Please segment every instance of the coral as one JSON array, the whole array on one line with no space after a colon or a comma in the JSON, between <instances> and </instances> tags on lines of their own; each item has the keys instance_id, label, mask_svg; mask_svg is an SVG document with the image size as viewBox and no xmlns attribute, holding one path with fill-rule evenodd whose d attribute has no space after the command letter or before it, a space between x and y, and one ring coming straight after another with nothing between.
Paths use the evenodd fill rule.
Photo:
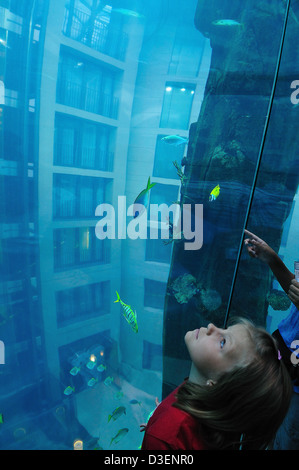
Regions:
<instances>
[{"instance_id":1,"label":"coral","mask_svg":"<svg viewBox=\"0 0 299 470\"><path fill-rule=\"evenodd\" d=\"M218 291L213 289L209 289L205 290L203 289L200 294L202 302L204 306L207 310L212 311L216 310L220 307L222 303L222 299Z\"/></svg>"},{"instance_id":2,"label":"coral","mask_svg":"<svg viewBox=\"0 0 299 470\"><path fill-rule=\"evenodd\" d=\"M269 292L267 296L267 300L272 308L275 310L283 311L288 310L291 304L291 301L285 293L276 289L274 289Z\"/></svg>"},{"instance_id":3,"label":"coral","mask_svg":"<svg viewBox=\"0 0 299 470\"><path fill-rule=\"evenodd\" d=\"M245 157L242 151L240 145L234 140L227 144L225 149L220 145L215 148L213 153L212 158L221 162L221 165L227 168L231 168L238 167L239 165L244 163Z\"/></svg>"},{"instance_id":4,"label":"coral","mask_svg":"<svg viewBox=\"0 0 299 470\"><path fill-rule=\"evenodd\" d=\"M196 294L198 290L196 278L190 274L184 274L173 281L171 286L173 293L174 297L176 298L177 302L181 304L188 303L191 298Z\"/></svg>"}]
</instances>

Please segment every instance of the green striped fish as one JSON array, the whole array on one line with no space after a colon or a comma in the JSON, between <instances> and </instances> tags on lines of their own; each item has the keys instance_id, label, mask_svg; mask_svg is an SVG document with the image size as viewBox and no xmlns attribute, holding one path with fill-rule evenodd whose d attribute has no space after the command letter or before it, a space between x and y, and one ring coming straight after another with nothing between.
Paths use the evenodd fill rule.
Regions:
<instances>
[{"instance_id":1,"label":"green striped fish","mask_svg":"<svg viewBox=\"0 0 299 470\"><path fill-rule=\"evenodd\" d=\"M121 428L117 433L111 440L110 445L110 447L113 441L116 445L129 431L129 429L127 428Z\"/></svg>"},{"instance_id":2,"label":"green striped fish","mask_svg":"<svg viewBox=\"0 0 299 470\"><path fill-rule=\"evenodd\" d=\"M135 313L134 313L131 307L123 302L120 298L120 297L117 291L116 292L117 296L117 300L113 303L120 302L123 310L123 314L125 318L132 328L134 332L138 333L137 317L136 310Z\"/></svg>"}]
</instances>

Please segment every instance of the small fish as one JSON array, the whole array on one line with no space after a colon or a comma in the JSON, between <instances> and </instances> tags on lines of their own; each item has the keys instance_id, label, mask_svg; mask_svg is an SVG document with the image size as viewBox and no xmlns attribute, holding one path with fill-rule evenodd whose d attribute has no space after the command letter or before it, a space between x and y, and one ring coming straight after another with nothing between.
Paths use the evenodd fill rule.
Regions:
<instances>
[{"instance_id":1,"label":"small fish","mask_svg":"<svg viewBox=\"0 0 299 470\"><path fill-rule=\"evenodd\" d=\"M126 408L124 406L120 406L113 410L115 411L111 412L113 413L108 415L108 421L109 423L112 418L115 422L122 414L126 414Z\"/></svg>"},{"instance_id":2,"label":"small fish","mask_svg":"<svg viewBox=\"0 0 299 470\"><path fill-rule=\"evenodd\" d=\"M133 207L134 218L142 214L147 207L149 202L149 197L150 189L156 185L156 183L150 183L150 177L148 178L147 187L143 190L141 191L137 197L134 202L134 206L136 204L140 204L144 206L144 207L140 212L138 209Z\"/></svg>"},{"instance_id":3,"label":"small fish","mask_svg":"<svg viewBox=\"0 0 299 470\"><path fill-rule=\"evenodd\" d=\"M142 404L141 402L136 400L137 399L131 399L129 403L133 405L137 405L137 403L140 407Z\"/></svg>"},{"instance_id":4,"label":"small fish","mask_svg":"<svg viewBox=\"0 0 299 470\"><path fill-rule=\"evenodd\" d=\"M162 138L161 141L170 145L177 146L185 144L187 144L189 140L188 138L179 136L180 135L170 135Z\"/></svg>"},{"instance_id":5,"label":"small fish","mask_svg":"<svg viewBox=\"0 0 299 470\"><path fill-rule=\"evenodd\" d=\"M70 370L70 374L74 376L75 376L79 373L80 369L80 367L75 366Z\"/></svg>"},{"instance_id":6,"label":"small fish","mask_svg":"<svg viewBox=\"0 0 299 470\"><path fill-rule=\"evenodd\" d=\"M126 9L122 8L116 8L118 9L113 9L113 12L116 12L122 14L126 16L130 16L136 18L144 18L144 15L141 14L133 10Z\"/></svg>"},{"instance_id":7,"label":"small fish","mask_svg":"<svg viewBox=\"0 0 299 470\"><path fill-rule=\"evenodd\" d=\"M129 432L129 429L127 428L121 428L117 433L111 440L110 445L111 447L112 442L117 443Z\"/></svg>"},{"instance_id":8,"label":"small fish","mask_svg":"<svg viewBox=\"0 0 299 470\"><path fill-rule=\"evenodd\" d=\"M113 303L120 302L123 310L123 314L125 318L132 328L134 332L138 333L137 317L136 310L135 313L134 313L131 307L123 302L120 298L120 297L117 291L116 292L117 296L117 300Z\"/></svg>"},{"instance_id":9,"label":"small fish","mask_svg":"<svg viewBox=\"0 0 299 470\"><path fill-rule=\"evenodd\" d=\"M104 380L104 384L107 386L110 386L114 379L112 378L114 377L109 376Z\"/></svg>"},{"instance_id":10,"label":"small fish","mask_svg":"<svg viewBox=\"0 0 299 470\"><path fill-rule=\"evenodd\" d=\"M1 412L0 414L0 424L3 424L4 422L3 414Z\"/></svg>"},{"instance_id":11,"label":"small fish","mask_svg":"<svg viewBox=\"0 0 299 470\"><path fill-rule=\"evenodd\" d=\"M124 395L125 394L121 391L117 392L114 396L114 397L116 400L120 400Z\"/></svg>"},{"instance_id":12,"label":"small fish","mask_svg":"<svg viewBox=\"0 0 299 470\"><path fill-rule=\"evenodd\" d=\"M96 363L95 361L89 361L86 365L87 368L91 370L95 367Z\"/></svg>"},{"instance_id":13,"label":"small fish","mask_svg":"<svg viewBox=\"0 0 299 470\"><path fill-rule=\"evenodd\" d=\"M242 24L234 20L228 19L223 19L219 20L216 20L211 23L215 26L230 26L228 27L237 26L242 26Z\"/></svg>"},{"instance_id":14,"label":"small fish","mask_svg":"<svg viewBox=\"0 0 299 470\"><path fill-rule=\"evenodd\" d=\"M106 370L107 367L103 364L101 364L97 367L97 371L102 372L105 370Z\"/></svg>"},{"instance_id":15,"label":"small fish","mask_svg":"<svg viewBox=\"0 0 299 470\"><path fill-rule=\"evenodd\" d=\"M218 197L220 193L220 188L219 183L211 192L209 198L210 203L211 201L215 201Z\"/></svg>"},{"instance_id":16,"label":"small fish","mask_svg":"<svg viewBox=\"0 0 299 470\"><path fill-rule=\"evenodd\" d=\"M68 396L72 394L75 390L75 387L67 386L69 387L66 387L63 393Z\"/></svg>"},{"instance_id":17,"label":"small fish","mask_svg":"<svg viewBox=\"0 0 299 470\"><path fill-rule=\"evenodd\" d=\"M91 378L87 383L87 384L89 387L93 387L98 380L99 379Z\"/></svg>"}]
</instances>

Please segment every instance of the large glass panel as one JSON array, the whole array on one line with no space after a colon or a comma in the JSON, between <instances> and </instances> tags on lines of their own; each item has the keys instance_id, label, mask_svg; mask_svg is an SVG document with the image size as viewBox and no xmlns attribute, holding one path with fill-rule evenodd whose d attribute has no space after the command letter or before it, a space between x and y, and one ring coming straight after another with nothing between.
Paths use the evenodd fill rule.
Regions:
<instances>
[{"instance_id":1,"label":"large glass panel","mask_svg":"<svg viewBox=\"0 0 299 470\"><path fill-rule=\"evenodd\" d=\"M252 196L252 202L248 216L247 225L248 230L256 234L267 242L279 255L290 271L294 273L294 263L298 258L298 245L299 235L298 212L299 154L295 123L297 118L298 92L299 83L296 79L299 74L299 67L297 59L298 50L294 45L298 32L298 1L293 1L291 5L281 56L273 101L262 149L262 156ZM261 261L254 262L244 251L236 277L230 313L242 310L255 321L267 327L271 333L276 330L282 319L286 318L291 309L291 301L267 265ZM249 286L250 293L255 295L248 295L244 304L244 285Z\"/></svg>"},{"instance_id":2,"label":"large glass panel","mask_svg":"<svg viewBox=\"0 0 299 470\"><path fill-rule=\"evenodd\" d=\"M175 83L167 82L165 88L165 92L161 117L160 127L177 129L188 129L194 92L194 85L191 85L183 83Z\"/></svg>"},{"instance_id":3,"label":"large glass panel","mask_svg":"<svg viewBox=\"0 0 299 470\"><path fill-rule=\"evenodd\" d=\"M263 1L254 11L250 8L237 9L235 4L222 4L221 18L234 18L235 22L217 22L212 4L208 7L206 2L198 2L195 22L202 32L210 35L212 47L212 66L206 87L204 101L198 121L192 152L189 145L185 174L188 178L184 190L184 195L204 204L204 241L202 249L196 255L191 251L189 255L178 244L173 255L172 268L168 285L171 294L179 283L182 296L181 300L170 295L166 299L165 316L176 322L175 331L179 332L186 328L193 329L196 325L211 322L221 324L226 314L250 317L260 324L266 325L267 296L269 287L269 275L265 266L253 265L248 261L238 275L237 287L234 292L234 301L227 313L227 303L230 295L239 246L243 231L253 183L258 162L263 157L248 227L268 238L277 250L284 222L289 215L298 184L298 159L295 146L294 127L291 123L294 105L290 101L292 76L296 75L291 57L294 53L292 36L297 27L292 9L283 49L283 55L273 108L270 108L278 64L285 14L284 9L265 6ZM186 370L182 365L182 378L186 375L189 365L183 340L178 332L176 342L166 334L164 347L170 352L164 356L165 375L165 390L169 390L167 376L174 377L177 361L187 358ZM273 29L277 32L274 39L266 39L263 33L254 27L250 36L251 25L264 24L262 29L266 31ZM208 200L218 184L220 192L216 199ZM186 298L186 280L189 281L190 296ZM276 15L264 14L265 7L270 11L274 8ZM258 54L254 45L258 41L262 46ZM282 127L281 119L285 112L288 116ZM268 145L261 147L266 133ZM240 41L246 42L246 48L240 48ZM270 120L269 128L265 127L269 116ZM259 41L258 34L263 34L263 38ZM250 67L256 62L254 72ZM178 300L182 305L180 309L177 305ZM247 28L246 37L242 36Z\"/></svg>"},{"instance_id":4,"label":"large glass panel","mask_svg":"<svg viewBox=\"0 0 299 470\"><path fill-rule=\"evenodd\" d=\"M298 146L296 132L299 95L298 44L299 4L292 0L284 38L285 17L289 2L261 0L135 0L0 0L0 433L0 449L73 449L79 439L84 449L137 450L143 440L139 428L159 401L189 374L190 363L183 337L188 330L214 322L221 327L233 314L245 315L274 331L291 306L267 267L241 251L244 226L271 244L291 270L298 255ZM143 203L149 209L135 217L131 210L135 201ZM126 304L130 306L139 330L128 322ZM203 207L203 220L194 216L196 204ZM159 206L159 218L153 221L153 206Z\"/></svg>"}]
</instances>

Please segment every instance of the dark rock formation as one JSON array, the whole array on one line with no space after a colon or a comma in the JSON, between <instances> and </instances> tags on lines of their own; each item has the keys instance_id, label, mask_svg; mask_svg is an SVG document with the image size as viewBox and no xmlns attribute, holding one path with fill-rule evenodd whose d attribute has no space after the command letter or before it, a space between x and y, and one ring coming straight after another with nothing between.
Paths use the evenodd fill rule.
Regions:
<instances>
[{"instance_id":1,"label":"dark rock formation","mask_svg":"<svg viewBox=\"0 0 299 470\"><path fill-rule=\"evenodd\" d=\"M188 355L184 342L184 332L212 322L222 327L224 319L245 219L252 189L259 153L263 149L261 164L257 179L247 228L262 237L277 251L280 246L283 225L291 210L293 198L298 186L299 148L294 117L298 113L291 101L291 81L299 79L298 62L298 47L294 47L299 30L298 11L290 10L288 24L273 105L269 108L278 60L285 16L286 1L266 0L199 0L195 17L195 25L203 35L210 38L212 49L212 59L203 102L197 123L190 126L188 154L184 159L185 175L181 191L181 203L196 203L204 205L204 226L203 247L197 251L185 251L183 243L174 242L168 292L165 303L164 328L164 390L165 394L189 372L187 361ZM253 261L244 252L241 259L230 314L249 317L259 324L265 325L268 305L266 296L271 288L272 278L268 268L258 261ZM199 289L184 303L178 302L171 289L174 280L186 274L191 275L192 283ZM201 291L217 293L218 302L203 302ZM218 183L220 187L220 195L215 201L209 202L209 194ZM178 378L176 361L186 359L186 367ZM262 146L269 109L271 113L264 146Z\"/></svg>"}]
</instances>

